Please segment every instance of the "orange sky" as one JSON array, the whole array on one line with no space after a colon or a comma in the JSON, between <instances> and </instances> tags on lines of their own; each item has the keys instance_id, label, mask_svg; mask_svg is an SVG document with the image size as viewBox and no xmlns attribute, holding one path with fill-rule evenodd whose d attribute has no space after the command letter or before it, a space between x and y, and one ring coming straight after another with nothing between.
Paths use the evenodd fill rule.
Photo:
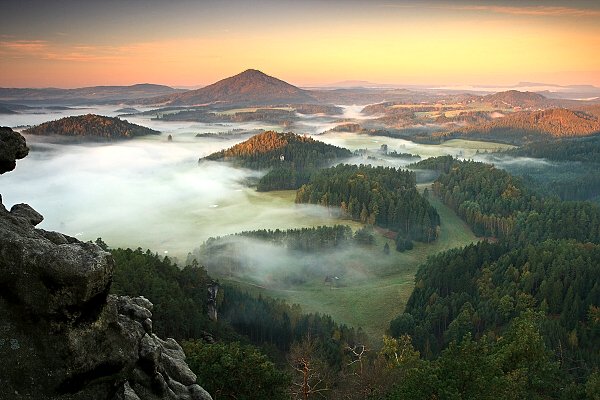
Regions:
<instances>
[{"instance_id":1,"label":"orange sky","mask_svg":"<svg viewBox=\"0 0 600 400\"><path fill-rule=\"evenodd\" d=\"M166 8L161 2L103 2L87 8L67 1L61 4L67 9L44 9L44 3L36 12L13 6L11 22L0 28L0 87L72 87L150 82L179 86L204 85L253 67L297 85L317 85L348 80L364 80L380 83L451 85L473 84L513 84L524 81L564 84L600 84L600 9L585 2L555 2L550 5L498 2L484 6L479 3L401 2L310 2L303 3L256 1L252 7L246 2L176 2Z\"/></svg>"}]
</instances>

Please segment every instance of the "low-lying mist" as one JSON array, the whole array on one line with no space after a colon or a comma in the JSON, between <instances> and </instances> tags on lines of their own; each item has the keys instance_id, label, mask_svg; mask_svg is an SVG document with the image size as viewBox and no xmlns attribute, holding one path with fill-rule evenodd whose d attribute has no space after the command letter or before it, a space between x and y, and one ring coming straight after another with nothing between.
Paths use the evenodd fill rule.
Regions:
<instances>
[{"instance_id":1,"label":"low-lying mist","mask_svg":"<svg viewBox=\"0 0 600 400\"><path fill-rule=\"evenodd\" d=\"M168 142L163 137L159 139L143 139L107 144L82 145L32 144L33 138L28 138L33 149L28 157L20 161L16 170L0 178L4 206L24 202L30 204L46 218L38 227L49 230L57 230L84 240L93 240L100 236L111 246L141 246L157 251L182 256L211 236L228 234L243 230L263 228L286 228L311 225L316 221L326 221L330 219L328 211L317 206L297 205L293 204L293 193L258 193L247 187L247 180L261 176L258 172L233 167L225 163L205 162L198 164L198 158L236 143L219 139L192 139L188 142Z\"/></svg>"},{"instance_id":2,"label":"low-lying mist","mask_svg":"<svg viewBox=\"0 0 600 400\"><path fill-rule=\"evenodd\" d=\"M310 205L294 205L294 192L277 192L259 193L247 185L248 181L259 177L261 173L234 167L225 163L198 163L198 159L247 139L247 136L195 137L198 133L230 131L234 129L266 129L289 130L282 127L267 126L259 122L227 123L170 122L138 115L123 117L129 121L160 131L161 135L103 144L58 144L51 138L26 136L31 150L29 157L19 161L16 170L0 177L0 192L6 207L22 202L30 204L46 217L39 227L50 230L57 230L84 240L93 240L100 236L111 246L142 247L182 257L210 237L263 228L284 229L340 223L330 210ZM402 167L414 161L390 157L377 153L383 143L390 151L417 154L426 157L445 154L466 156L489 146L481 142L470 142L469 146L450 141L441 146L416 144L407 140L347 133L334 133L316 136L317 140L351 149L368 149L371 157L359 156L346 162ZM92 113L110 116L118 115L119 106L102 106L42 113L3 116L0 125L26 125L39 123L69 115ZM304 117L302 123L316 133L325 131L341 118L361 118L360 106L346 106L342 116L313 115Z\"/></svg>"},{"instance_id":3,"label":"low-lying mist","mask_svg":"<svg viewBox=\"0 0 600 400\"><path fill-rule=\"evenodd\" d=\"M220 246L207 250L204 246L193 251L194 256L200 264L205 265L212 276L221 277L238 280L273 289L285 289L326 285L334 287L342 287L364 283L367 279L388 274L395 259L390 255L384 254L382 245L362 245L350 242L319 251L302 251L289 249L282 245L259 239L240 236L229 236L221 239Z\"/></svg>"}]
</instances>

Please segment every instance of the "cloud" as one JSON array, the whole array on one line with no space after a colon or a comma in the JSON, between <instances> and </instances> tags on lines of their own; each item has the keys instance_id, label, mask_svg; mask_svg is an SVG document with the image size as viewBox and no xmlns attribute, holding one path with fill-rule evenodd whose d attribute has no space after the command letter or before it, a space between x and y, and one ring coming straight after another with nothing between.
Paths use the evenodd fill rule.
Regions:
<instances>
[{"instance_id":1,"label":"cloud","mask_svg":"<svg viewBox=\"0 0 600 400\"><path fill-rule=\"evenodd\" d=\"M545 16L568 17L600 17L600 10L592 9L555 6L523 6L521 7L509 6L475 5L469 5L465 6L450 6L449 8L458 10L475 11L482 11L503 14L530 16Z\"/></svg>"},{"instance_id":2,"label":"cloud","mask_svg":"<svg viewBox=\"0 0 600 400\"><path fill-rule=\"evenodd\" d=\"M390 8L408 9L411 8L424 8L450 10L484 12L522 16L557 17L600 17L600 10L596 9L559 6L512 6L490 5L456 5L450 4L430 5L414 4L416 5L404 4L385 4L381 7Z\"/></svg>"},{"instance_id":3,"label":"cloud","mask_svg":"<svg viewBox=\"0 0 600 400\"><path fill-rule=\"evenodd\" d=\"M48 42L41 40L4 40L0 42L0 54L3 54L4 56L21 57L31 55L39 54L45 50L48 46Z\"/></svg>"},{"instance_id":4,"label":"cloud","mask_svg":"<svg viewBox=\"0 0 600 400\"><path fill-rule=\"evenodd\" d=\"M195 48L203 48L197 44L202 43L201 39L195 38L174 41L168 40L129 43L120 45L95 45L83 43L69 44L44 40L19 40L5 36L0 36L0 55L9 58L32 58L38 60L81 62L124 62L128 60L150 60L155 58L158 53L166 57L170 54L177 57L182 48L190 49ZM194 52L188 51L188 55L193 54L194 59L214 59L219 57L214 54L203 52Z\"/></svg>"}]
</instances>

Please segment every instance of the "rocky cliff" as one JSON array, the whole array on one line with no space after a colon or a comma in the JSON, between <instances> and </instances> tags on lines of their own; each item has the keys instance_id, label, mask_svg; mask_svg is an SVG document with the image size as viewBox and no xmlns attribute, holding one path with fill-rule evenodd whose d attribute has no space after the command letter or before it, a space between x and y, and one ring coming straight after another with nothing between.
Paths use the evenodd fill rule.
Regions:
<instances>
[{"instance_id":1,"label":"rocky cliff","mask_svg":"<svg viewBox=\"0 0 600 400\"><path fill-rule=\"evenodd\" d=\"M3 364L0 368L0 399L105 399L109 400L164 399L211 399L210 395L195 383L197 378L188 367L181 347L172 339L163 340L152 333L151 302L142 297L109 296L114 264L112 256L94 244L81 242L74 238L34 227L43 220L42 216L26 204L15 204L9 211L2 205L0 196L0 358ZM2 172L12 169L4 160L8 160L22 157L26 154L24 141L8 150L5 144L3 129L0 153Z\"/></svg>"}]
</instances>

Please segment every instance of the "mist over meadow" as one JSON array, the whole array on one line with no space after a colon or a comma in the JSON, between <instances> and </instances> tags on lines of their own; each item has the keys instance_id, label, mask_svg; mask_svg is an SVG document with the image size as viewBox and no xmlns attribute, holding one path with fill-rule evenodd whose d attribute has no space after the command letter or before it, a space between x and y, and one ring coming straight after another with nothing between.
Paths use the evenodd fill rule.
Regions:
<instances>
[{"instance_id":1,"label":"mist over meadow","mask_svg":"<svg viewBox=\"0 0 600 400\"><path fill-rule=\"evenodd\" d=\"M227 137L194 137L199 133L229 131L235 129L269 128L258 122L218 124L153 120L146 116L127 116L122 119L161 131L161 135L108 143L87 143L57 144L44 137L26 135L31 150L28 157L19 162L16 170L0 177L0 184L4 204L9 207L17 203L29 203L45 217L39 228L60 231L83 240L94 240L100 236L112 247L141 247L183 258L209 238L253 229L287 229L341 223L331 211L319 206L294 204L294 192L257 193L249 184L265 173L235 167L223 162L198 162L199 158L246 140L250 135ZM361 106L345 106L341 116L314 115L302 117L295 130L314 135L316 139L352 150L365 149L375 155L383 143L391 150L416 154L424 158L444 154L467 156L475 153L476 149L466 149L452 143L445 145L422 145L399 139L342 132L321 134L347 118L365 118L360 113ZM94 113L110 116L118 115L116 106L101 106L58 111L41 109L30 113L2 116L2 125L17 126L35 124L71 115ZM404 167L412 161L378 155L374 157L359 156L348 159L348 163ZM432 179L421 171L419 181ZM166 139L172 134L172 142Z\"/></svg>"}]
</instances>

